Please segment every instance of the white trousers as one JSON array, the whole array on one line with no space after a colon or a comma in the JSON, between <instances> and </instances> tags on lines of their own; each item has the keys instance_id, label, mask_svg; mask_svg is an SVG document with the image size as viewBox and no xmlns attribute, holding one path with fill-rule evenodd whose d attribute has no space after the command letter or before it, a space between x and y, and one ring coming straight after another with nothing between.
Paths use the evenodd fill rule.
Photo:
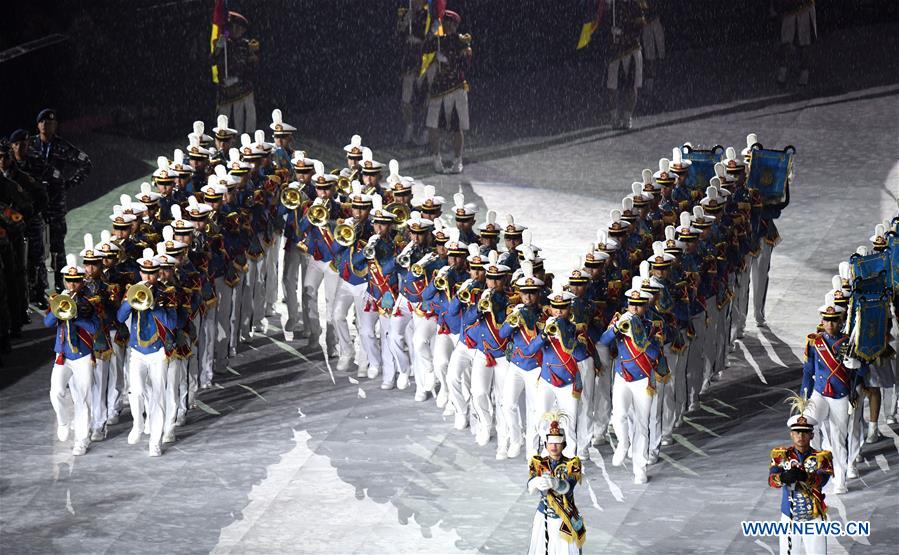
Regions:
<instances>
[{"instance_id":1,"label":"white trousers","mask_svg":"<svg viewBox=\"0 0 899 555\"><path fill-rule=\"evenodd\" d=\"M704 388L708 386L712 374L717 371L717 351L718 335L717 330L720 323L720 312L716 304L715 298L713 297L707 300L706 307L706 319L707 325L703 335L703 376L702 387Z\"/></svg>"},{"instance_id":2,"label":"white trousers","mask_svg":"<svg viewBox=\"0 0 899 555\"><path fill-rule=\"evenodd\" d=\"M560 532L562 521L560 518L549 518L543 513L536 511L533 522L531 539L529 548L528 555L579 555L581 551L575 542L568 543L561 537Z\"/></svg>"},{"instance_id":3,"label":"white trousers","mask_svg":"<svg viewBox=\"0 0 899 555\"><path fill-rule=\"evenodd\" d=\"M199 366L199 378L200 386L212 384L213 375L213 363L215 351L216 323L218 308L217 306L212 306L207 308L206 314L200 317L198 331L197 357Z\"/></svg>"},{"instance_id":4,"label":"white trousers","mask_svg":"<svg viewBox=\"0 0 899 555\"><path fill-rule=\"evenodd\" d=\"M223 277L219 277L215 279L215 286L218 297L215 319L215 328L214 345L213 349L215 362L218 363L225 361L229 356L229 352L231 329L231 319L233 295L233 288L226 284Z\"/></svg>"},{"instance_id":5,"label":"white trousers","mask_svg":"<svg viewBox=\"0 0 899 555\"><path fill-rule=\"evenodd\" d=\"M243 292L240 299L240 338L249 339L251 329L258 327L264 314L265 283L264 270L265 260L263 256L258 260L248 259L248 272L244 275L243 286Z\"/></svg>"},{"instance_id":6,"label":"white trousers","mask_svg":"<svg viewBox=\"0 0 899 555\"><path fill-rule=\"evenodd\" d=\"M573 396L573 384L560 387L556 387L543 379L538 379L535 390L532 420L534 424L534 429L531 433L533 437L539 437L539 426L544 414L556 406L558 410L569 416L569 420L562 423L566 437L566 445L562 453L567 457L573 457L576 453L578 440L575 415L577 415L579 400Z\"/></svg>"},{"instance_id":7,"label":"white trousers","mask_svg":"<svg viewBox=\"0 0 899 555\"><path fill-rule=\"evenodd\" d=\"M507 440L505 420L502 411L496 410L499 393L503 390L507 367L506 357L495 357L495 366L488 366L488 359L482 351L476 350L472 360L470 389L472 406L478 421L478 432L495 429L500 446Z\"/></svg>"},{"instance_id":8,"label":"white trousers","mask_svg":"<svg viewBox=\"0 0 899 555\"><path fill-rule=\"evenodd\" d=\"M686 353L687 359L686 369L687 395L688 406L699 403L699 395L702 385L706 359L704 351L705 347L705 337L707 330L705 322L705 311L691 317L691 321L695 334Z\"/></svg>"},{"instance_id":9,"label":"white trousers","mask_svg":"<svg viewBox=\"0 0 899 555\"><path fill-rule=\"evenodd\" d=\"M378 341L382 375L382 384L393 384L396 377L397 369L397 363L392 351L390 342L391 316L375 312L378 316L378 323L380 336Z\"/></svg>"},{"instance_id":10,"label":"white trousers","mask_svg":"<svg viewBox=\"0 0 899 555\"><path fill-rule=\"evenodd\" d=\"M75 441L84 441L89 439L91 414L90 399L94 364L90 356L85 356L78 359L67 359L61 364L54 364L50 380L50 400L57 417L58 426L72 426ZM71 392L73 405L66 398L66 388Z\"/></svg>"},{"instance_id":11,"label":"white trousers","mask_svg":"<svg viewBox=\"0 0 899 555\"><path fill-rule=\"evenodd\" d=\"M468 401L471 395L472 366L477 350L466 346L464 342L460 340L455 345L449 361L446 378L447 385L449 390L449 399L452 404L456 414L468 414Z\"/></svg>"},{"instance_id":12,"label":"white trousers","mask_svg":"<svg viewBox=\"0 0 899 555\"><path fill-rule=\"evenodd\" d=\"M282 233L277 231L273 233L272 243L269 247L265 249L264 270L265 279L264 302L265 307L263 315L267 316L274 313L274 306L277 300L279 278L280 258L282 239Z\"/></svg>"},{"instance_id":13,"label":"white trousers","mask_svg":"<svg viewBox=\"0 0 899 555\"><path fill-rule=\"evenodd\" d=\"M660 425L658 442L665 438L671 439L676 421L682 416L686 399L685 375L686 363L686 351L679 353L675 353L669 344L664 346L664 352L669 365L670 377L666 384L657 384L657 392L655 402L658 406L658 420ZM655 454L659 451L656 447Z\"/></svg>"},{"instance_id":14,"label":"white trousers","mask_svg":"<svg viewBox=\"0 0 899 555\"><path fill-rule=\"evenodd\" d=\"M412 338L408 327L411 323L413 310L409 302L401 295L399 295L390 318L390 330L389 332L391 353L393 357L396 367L396 371L404 374L409 375L411 368L411 359L408 350L412 343Z\"/></svg>"},{"instance_id":15,"label":"white trousers","mask_svg":"<svg viewBox=\"0 0 899 555\"><path fill-rule=\"evenodd\" d=\"M812 441L818 449L822 444L832 452L833 468L834 472L833 477L835 484L846 485L846 472L861 449L863 403L859 402L852 415L849 414L850 403L848 396L838 399L823 396L815 390L810 399L810 404L806 409L805 414L814 418L819 423L816 427L819 432Z\"/></svg>"},{"instance_id":16,"label":"white trousers","mask_svg":"<svg viewBox=\"0 0 899 555\"><path fill-rule=\"evenodd\" d=\"M249 294L246 289L246 273L242 273L240 282L231 290L231 312L229 320L230 325L229 336L229 354L236 355L241 334L241 327L244 304L243 300L245 295ZM248 268L253 266L248 260Z\"/></svg>"},{"instance_id":17,"label":"white trousers","mask_svg":"<svg viewBox=\"0 0 899 555\"><path fill-rule=\"evenodd\" d=\"M432 360L435 377L435 381L440 384L440 389L448 394L447 376L449 363L454 350L454 346L458 341L458 334L442 334L438 333L434 336L433 345L433 355Z\"/></svg>"},{"instance_id":18,"label":"white trousers","mask_svg":"<svg viewBox=\"0 0 899 555\"><path fill-rule=\"evenodd\" d=\"M319 289L324 282L325 293L325 315L329 313L333 299L327 297L328 291L335 292L340 279L336 272L330 268L329 263L310 259L307 268L303 281L303 295L304 311L308 307L310 339L312 343L318 342L323 328L320 317L319 302ZM337 341L335 331L326 319L325 329L326 333L325 350L330 354L336 346Z\"/></svg>"},{"instance_id":19,"label":"white trousers","mask_svg":"<svg viewBox=\"0 0 899 555\"><path fill-rule=\"evenodd\" d=\"M593 421L590 433L591 438L606 436L611 417L611 394L613 373L609 347L597 341L595 345L601 364L602 370L596 377L594 386L593 403Z\"/></svg>"},{"instance_id":20,"label":"white trousers","mask_svg":"<svg viewBox=\"0 0 899 555\"><path fill-rule=\"evenodd\" d=\"M102 431L105 427L108 413L107 404L108 400L109 372L112 356L106 359L98 358L93 367L93 373L90 400L91 426L90 424L91 431Z\"/></svg>"},{"instance_id":21,"label":"white trousers","mask_svg":"<svg viewBox=\"0 0 899 555\"><path fill-rule=\"evenodd\" d=\"M794 535L788 536L779 536L779 551L781 555L826 555L827 551L827 535ZM785 514L781 513L781 522L789 522L791 519ZM811 520L815 522L823 522L820 517Z\"/></svg>"},{"instance_id":22,"label":"white trousers","mask_svg":"<svg viewBox=\"0 0 899 555\"><path fill-rule=\"evenodd\" d=\"M381 344L377 332L379 321L379 314L374 305L374 300L363 287L355 299L357 332L360 338L362 348L368 361L368 366L372 374L376 374L375 370L380 372L383 367ZM389 352L386 353L389 359Z\"/></svg>"},{"instance_id":23,"label":"white trousers","mask_svg":"<svg viewBox=\"0 0 899 555\"><path fill-rule=\"evenodd\" d=\"M134 428L143 431L144 427L144 416L142 410L146 411L149 423L150 439L150 446L160 445L165 421L165 396L169 361L163 349L147 354L142 353L134 349L130 349L129 369L130 379L129 399L134 423Z\"/></svg>"},{"instance_id":24,"label":"white trousers","mask_svg":"<svg viewBox=\"0 0 899 555\"><path fill-rule=\"evenodd\" d=\"M633 454L633 464L635 475L641 471L645 471L647 464L652 396L647 393L647 378L628 382L616 374L613 385L613 393L612 422L619 444L616 449L626 451L631 447ZM633 440L631 444L631 434L633 434Z\"/></svg>"},{"instance_id":25,"label":"white trousers","mask_svg":"<svg viewBox=\"0 0 899 555\"><path fill-rule=\"evenodd\" d=\"M325 293L333 300L330 304L328 319L331 326L335 331L337 339L339 355L340 359L350 359L354 353L353 340L349 328L348 315L351 309L355 311L355 299L353 286L338 277L332 285L336 288L333 292Z\"/></svg>"},{"instance_id":26,"label":"white trousers","mask_svg":"<svg viewBox=\"0 0 899 555\"><path fill-rule=\"evenodd\" d=\"M166 374L164 407L165 405L165 417L163 431L164 435L174 430L176 420L182 407L186 408L187 390L186 383L187 367L187 360L173 357L169 361Z\"/></svg>"},{"instance_id":27,"label":"white trousers","mask_svg":"<svg viewBox=\"0 0 899 555\"><path fill-rule=\"evenodd\" d=\"M301 275L305 276L308 256L292 245L288 245L284 252L282 280L282 286L284 298L287 309L287 321L284 328L285 331L296 331L298 324L302 323L304 329L308 329L308 311L307 304L303 304L301 313L299 286Z\"/></svg>"},{"instance_id":28,"label":"white trousers","mask_svg":"<svg viewBox=\"0 0 899 555\"><path fill-rule=\"evenodd\" d=\"M743 336L748 312L749 295L750 271L751 264L749 260L746 260L745 269L737 274L734 293L735 297L731 304L732 308L732 319L731 342Z\"/></svg>"},{"instance_id":29,"label":"white trousers","mask_svg":"<svg viewBox=\"0 0 899 555\"><path fill-rule=\"evenodd\" d=\"M122 411L127 390L125 366L125 362L126 348L117 344L115 340L116 335L115 330L110 330L110 344L112 345L113 353L109 360L108 372L107 395L107 417L111 418L119 415Z\"/></svg>"},{"instance_id":30,"label":"white trousers","mask_svg":"<svg viewBox=\"0 0 899 555\"><path fill-rule=\"evenodd\" d=\"M230 124L240 133L244 132L252 135L256 129L256 116L255 99L254 92L233 102L221 104L218 107L217 113L228 116Z\"/></svg>"},{"instance_id":31,"label":"white trousers","mask_svg":"<svg viewBox=\"0 0 899 555\"><path fill-rule=\"evenodd\" d=\"M750 258L750 284L752 292L755 322L760 324L765 322L765 307L768 284L768 276L773 248L775 248L762 238L761 243L761 250L758 256Z\"/></svg>"},{"instance_id":32,"label":"white trousers","mask_svg":"<svg viewBox=\"0 0 899 555\"><path fill-rule=\"evenodd\" d=\"M433 346L438 327L436 317L429 318L413 313L411 351L413 372L415 377L417 394L433 391L435 382L433 356Z\"/></svg>"},{"instance_id":33,"label":"white trousers","mask_svg":"<svg viewBox=\"0 0 899 555\"><path fill-rule=\"evenodd\" d=\"M525 444L528 457L536 455L537 447L536 427L534 421L534 410L536 389L540 371L539 367L526 371L512 362L508 362L500 405L506 427L506 432L510 445ZM522 414L524 414L524 426L522 420ZM525 438L525 429L528 434Z\"/></svg>"},{"instance_id":34,"label":"white trousers","mask_svg":"<svg viewBox=\"0 0 899 555\"><path fill-rule=\"evenodd\" d=\"M577 454L580 456L586 453L591 444L592 436L592 432L594 428L594 416L593 409L595 408L594 399L596 384L596 374L592 357L587 358L578 362L578 369L581 377L583 388L580 401L578 405L577 420L577 429L579 432L577 436Z\"/></svg>"}]
</instances>

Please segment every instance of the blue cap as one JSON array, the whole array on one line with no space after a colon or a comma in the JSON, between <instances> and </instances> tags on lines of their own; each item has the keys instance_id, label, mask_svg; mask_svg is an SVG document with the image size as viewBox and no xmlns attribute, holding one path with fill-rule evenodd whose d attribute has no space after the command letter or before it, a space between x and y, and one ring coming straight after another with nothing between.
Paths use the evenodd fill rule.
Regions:
<instances>
[{"instance_id":1,"label":"blue cap","mask_svg":"<svg viewBox=\"0 0 899 555\"><path fill-rule=\"evenodd\" d=\"M14 142L22 141L27 140L28 134L26 130L22 129L15 129L9 137L9 142L13 143Z\"/></svg>"},{"instance_id":2,"label":"blue cap","mask_svg":"<svg viewBox=\"0 0 899 555\"><path fill-rule=\"evenodd\" d=\"M56 120L57 118L55 109L50 108L46 108L41 110L38 115L36 119L36 123L40 123L41 121L48 120Z\"/></svg>"}]
</instances>

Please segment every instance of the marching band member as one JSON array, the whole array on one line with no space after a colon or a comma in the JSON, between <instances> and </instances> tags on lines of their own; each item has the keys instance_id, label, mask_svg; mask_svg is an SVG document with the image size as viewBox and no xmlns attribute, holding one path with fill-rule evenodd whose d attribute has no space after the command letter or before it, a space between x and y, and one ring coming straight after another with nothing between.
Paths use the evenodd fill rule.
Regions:
<instances>
[{"instance_id":1,"label":"marching band member","mask_svg":"<svg viewBox=\"0 0 899 555\"><path fill-rule=\"evenodd\" d=\"M812 448L811 441L814 437L814 426L819 423L812 417L805 414L806 400L797 396L790 399L799 414L792 415L787 422L792 442L792 446L774 448L771 452L768 483L770 487L782 489L781 508L781 522L806 521L814 520L821 522L827 518L827 507L824 501L823 489L833 474L832 454L828 451L820 451ZM795 549L795 553L826 553L826 534L795 535L780 535L780 553L788 555Z\"/></svg>"},{"instance_id":2,"label":"marching band member","mask_svg":"<svg viewBox=\"0 0 899 555\"><path fill-rule=\"evenodd\" d=\"M81 291L85 276L84 268L77 266L75 255L70 254L66 256L67 265L61 269L67 298L57 295L51 301L51 309L44 317L44 327L56 327L56 337L54 349L56 355L51 376L50 399L57 418L57 436L60 441L66 441L70 434L70 430L74 429L73 455L84 455L90 443L90 428L91 424L90 403L94 366L93 339L99 327L99 321L94 307ZM74 412L69 407L66 392L67 387L74 402Z\"/></svg>"},{"instance_id":3,"label":"marching band member","mask_svg":"<svg viewBox=\"0 0 899 555\"><path fill-rule=\"evenodd\" d=\"M560 411L568 415L577 415L580 397L583 386L579 360L586 360L586 351L583 344L578 340L575 324L571 320L571 304L575 296L572 292L563 290L561 284L556 283L547 297L549 304L549 315L542 328L542 332L529 344L525 354L535 354L540 350L541 362L541 369L535 392L535 402L532 410L535 415L546 414L555 404ZM567 422L567 434L572 443L564 448L565 456L574 456L577 446L576 420Z\"/></svg>"},{"instance_id":4,"label":"marching band member","mask_svg":"<svg viewBox=\"0 0 899 555\"><path fill-rule=\"evenodd\" d=\"M473 203L465 203L464 194L460 192L453 194L454 204L454 218L456 227L460 233L459 239L466 244L479 244L479 237L473 230L474 223L477 212L477 206Z\"/></svg>"},{"instance_id":5,"label":"marching band member","mask_svg":"<svg viewBox=\"0 0 899 555\"><path fill-rule=\"evenodd\" d=\"M478 227L479 232L480 250L482 254L488 254L490 251L498 249L498 245L500 232L500 228L496 222L497 213L493 210L487 210L485 222Z\"/></svg>"},{"instance_id":6,"label":"marching band member","mask_svg":"<svg viewBox=\"0 0 899 555\"><path fill-rule=\"evenodd\" d=\"M577 456L583 460L589 460L588 448L591 444L595 417L593 411L596 405L594 399L597 374L601 373L602 369L601 359L594 344L601 338L603 330L597 326L596 309L593 298L588 293L592 272L585 268L580 257L576 258L575 268L568 274L568 290L575 296L571 303L571 319L575 326L577 338L585 347L577 361L583 387L576 417L578 430L576 450Z\"/></svg>"},{"instance_id":7,"label":"marching band member","mask_svg":"<svg viewBox=\"0 0 899 555\"><path fill-rule=\"evenodd\" d=\"M506 317L499 333L502 338L511 340L512 345L507 354L508 367L501 395L500 409L503 413L509 445L506 457L515 459L520 455L522 446L526 446L526 454L529 459L537 454L537 431L534 411L537 380L542 360L541 350L527 355L529 344L535 340L544 316L538 302L544 283L534 276L532 263L529 259L520 262L521 276L514 284L521 302L515 305ZM522 427L522 412L526 416ZM522 394L525 405L521 406Z\"/></svg>"},{"instance_id":8,"label":"marching band member","mask_svg":"<svg viewBox=\"0 0 899 555\"><path fill-rule=\"evenodd\" d=\"M106 284L107 294L106 301L109 318L108 329L112 354L109 360L106 391L106 404L107 410L106 425L110 426L118 423L126 395L125 350L128 343L128 328L114 317L122 298L125 283L130 283L130 279L120 269L119 256L121 251L108 230L102 230L101 235L101 242L95 246L95 250L100 253L102 268L102 281Z\"/></svg>"},{"instance_id":9,"label":"marching band member","mask_svg":"<svg viewBox=\"0 0 899 555\"><path fill-rule=\"evenodd\" d=\"M523 243L522 233L528 228L515 222L514 218L510 213L505 216L506 225L503 230L503 237L506 250L500 254L499 262L504 265L509 267L512 273L519 269L519 259L517 247Z\"/></svg>"},{"instance_id":10,"label":"marching band member","mask_svg":"<svg viewBox=\"0 0 899 555\"><path fill-rule=\"evenodd\" d=\"M828 297L819 309L823 331L807 335L801 394L809 401L803 414L816 422L833 454L834 493L847 493L847 478L858 477L855 460L860 450L863 403L859 403L859 386L863 384L869 366L844 356L850 338L841 331L845 309L836 305L833 298Z\"/></svg>"},{"instance_id":11,"label":"marching band member","mask_svg":"<svg viewBox=\"0 0 899 555\"><path fill-rule=\"evenodd\" d=\"M300 232L304 234L306 249L311 256L303 283L303 306L308 306L309 322L309 345L313 346L318 345L322 329L320 321L318 296L320 287L324 281L326 308L326 315L330 312L330 304L334 300L328 297L328 292L334 292L339 284L339 279L336 272L329 267L333 256L332 250L334 241L333 230L337 219L346 216L341 206L334 198L337 176L324 173L324 166L320 161L314 161L315 173L312 178L316 191L316 198L306 211L299 227ZM326 322L325 351L330 357L336 346L336 333L331 322ZM310 213L319 215L310 220Z\"/></svg>"},{"instance_id":12,"label":"marching band member","mask_svg":"<svg viewBox=\"0 0 899 555\"><path fill-rule=\"evenodd\" d=\"M436 238L433 232L434 222L425 218L418 212L413 211L405 226L411 237L411 241L404 249L399 258L408 257L399 261L399 290L402 298L412 304L411 321L408 325L406 342L409 348L413 373L416 384L415 401L426 401L428 393L434 390L435 380L433 365L432 341L437 332L437 317L430 309L430 303L424 300L422 295L435 271L446 264L431 245ZM407 335L411 329L411 338ZM395 311L394 318L398 317Z\"/></svg>"},{"instance_id":13,"label":"marching band member","mask_svg":"<svg viewBox=\"0 0 899 555\"><path fill-rule=\"evenodd\" d=\"M449 402L449 383L447 379L448 368L454 348L459 342L461 319L456 314L450 315L448 309L453 298L456 285L465 282L470 276L466 268L466 258L468 254L468 245L459 239L459 229L451 228L445 234L446 265L438 269L434 277L422 292L423 302L428 303L436 317L437 331L433 341L433 356L432 360L436 383L439 389L435 400L438 408L445 409L444 416L452 416L453 404ZM434 232L439 244L441 232L436 229Z\"/></svg>"},{"instance_id":14,"label":"marching band member","mask_svg":"<svg viewBox=\"0 0 899 555\"><path fill-rule=\"evenodd\" d=\"M189 338L183 330L188 321L188 313L192 308L189 300L184 304L184 292L177 278L177 259L167 252L167 243L172 244L173 249L181 248L170 239L157 245L155 260L159 268L159 277L157 281L163 290L162 306L175 317L168 331L173 335L164 383L164 392L163 396L164 412L162 443L173 443L175 439L174 429L179 416L183 424L185 415L179 413L179 408L182 404L182 394L184 398L185 412L187 391L186 383L187 365L186 354L189 358Z\"/></svg>"},{"instance_id":15,"label":"marching band member","mask_svg":"<svg viewBox=\"0 0 899 555\"><path fill-rule=\"evenodd\" d=\"M488 444L494 425L497 433L497 444L496 459L506 459L509 446L509 440L503 413L499 406L499 396L503 389L507 366L505 355L508 340L500 335L500 329L505 318L510 299L507 283L509 267L498 263L498 255L496 251L490 251L485 268L485 287L479 296L477 303L477 323L466 332L466 338L475 340L476 353L472 361L471 378L471 404L478 421L478 429L475 441L482 446ZM493 421L494 414L496 419L495 425Z\"/></svg>"},{"instance_id":16,"label":"marching band member","mask_svg":"<svg viewBox=\"0 0 899 555\"><path fill-rule=\"evenodd\" d=\"M216 160L216 163L225 163L224 157L234 146L234 140L239 134L238 130L229 127L229 119L227 115L221 114L217 116L216 125L212 130L214 135L214 146L217 157L221 157ZM202 182L194 184L193 190L187 191L190 193L197 193L205 183L205 173Z\"/></svg>"},{"instance_id":17,"label":"marching band member","mask_svg":"<svg viewBox=\"0 0 899 555\"><path fill-rule=\"evenodd\" d=\"M380 195L372 195L372 208L370 217L372 222L373 231L361 253L356 253L354 263L365 261L368 266L368 297L364 311L377 313L380 336L379 343L372 340L374 336L369 336L368 344L369 378L373 379L377 377L377 370L382 372L381 389L387 390L395 388L399 364L391 347L391 314L395 308L397 296L397 278L395 269L398 246L397 242L398 236L392 229L396 216L383 207Z\"/></svg>"},{"instance_id":18,"label":"marching band member","mask_svg":"<svg viewBox=\"0 0 899 555\"><path fill-rule=\"evenodd\" d=\"M529 458L529 470L528 491L532 493L539 492L541 500L535 513L528 555L579 555L586 538L586 529L574 501L573 489L580 482L582 475L581 460L577 457L569 457L563 454L567 446L566 434L560 423L567 415L556 412L545 413L541 418L549 423L544 438L547 455L534 455Z\"/></svg>"},{"instance_id":19,"label":"marching band member","mask_svg":"<svg viewBox=\"0 0 899 555\"><path fill-rule=\"evenodd\" d=\"M647 483L646 468L648 462L649 432L652 398L654 394L657 375L662 376L667 374L662 351L656 340L650 336L651 329L644 317L651 294L641 289L642 278L634 276L631 289L625 292L628 303L628 311L623 315L612 320L600 341L607 346L615 343L619 352L611 367L616 374L613 387L612 422L618 442L612 462L614 466L621 466L631 445L633 447L634 483L639 484Z\"/></svg>"},{"instance_id":20,"label":"marching band member","mask_svg":"<svg viewBox=\"0 0 899 555\"><path fill-rule=\"evenodd\" d=\"M94 308L98 318L98 325L93 337L93 357L95 361L90 400L91 424L91 441L101 441L105 439L108 413L107 403L109 396L109 374L112 355L112 345L109 334L113 317L111 312L114 308L111 302L108 284L104 281L101 266L102 253L95 248L92 234L84 234L84 248L80 254L85 273L81 292Z\"/></svg>"},{"instance_id":21,"label":"marching band member","mask_svg":"<svg viewBox=\"0 0 899 555\"><path fill-rule=\"evenodd\" d=\"M476 347L478 340L478 301L485 286L485 265L488 257L482 255L477 245L469 244L467 257L469 277L458 285L455 294L448 304L446 318L459 320L459 337L451 355L447 369L446 382L455 417L454 426L456 430L463 430L469 426L468 403L470 395L472 365L477 351Z\"/></svg>"},{"instance_id":22,"label":"marching band member","mask_svg":"<svg viewBox=\"0 0 899 555\"><path fill-rule=\"evenodd\" d=\"M362 158L359 164L361 171L361 182L365 193L371 195L376 193L381 194L383 200L383 192L381 184L381 180L384 164L373 159L372 151L366 147L362 147Z\"/></svg>"},{"instance_id":23,"label":"marching band member","mask_svg":"<svg viewBox=\"0 0 899 555\"><path fill-rule=\"evenodd\" d=\"M356 254L362 249L374 232L369 216L372 208L372 199L370 195L362 193L362 184L355 180L351 185L350 206L352 217L339 221L335 231L335 240L332 265L340 278L339 286L334 298L330 320L335 329L338 338L340 355L337 365L338 370L347 371L353 361L353 353L356 352L357 376L364 377L368 374L367 363L362 356L368 349L354 349L346 316L349 310L353 307L356 318L356 325L360 346L365 341L374 341L377 321L376 312L373 318L367 318L365 312L368 266L364 260L357 260ZM353 230L351 237L341 235L341 229Z\"/></svg>"},{"instance_id":24,"label":"marching band member","mask_svg":"<svg viewBox=\"0 0 899 555\"><path fill-rule=\"evenodd\" d=\"M173 346L172 330L177 326L171 310L164 307L164 292L158 283L159 266L151 249L145 249L142 258L138 259L141 281L131 287L141 286L146 292L140 298L127 295L118 310L117 319L124 323L130 319L129 365L130 383L129 399L134 423L127 442L132 445L139 442L144 426L144 409L147 414L150 435L149 450L150 457L162 455L161 445L165 416L165 391L169 360L168 356ZM142 304L137 307L130 304L139 300Z\"/></svg>"},{"instance_id":25,"label":"marching band member","mask_svg":"<svg viewBox=\"0 0 899 555\"><path fill-rule=\"evenodd\" d=\"M612 383L611 356L608 348L600 342L601 336L605 329L606 324L619 307L617 303L609 299L607 293L607 283L608 279L607 266L610 254L604 250L593 250L591 245L591 251L586 254L584 261L584 267L589 277L585 295L591 303L594 311L587 329L587 334L593 345L595 375L593 397L593 405L589 410L592 415L592 422L587 432L593 445L597 446L605 443L611 416L611 397ZM605 230L599 230L598 237L604 249L614 250L616 246L614 241L605 239Z\"/></svg>"},{"instance_id":26,"label":"marching band member","mask_svg":"<svg viewBox=\"0 0 899 555\"><path fill-rule=\"evenodd\" d=\"M683 272L688 293L690 322L687 334L693 333L687 353L686 374L688 413L699 409L699 396L703 381L704 370L706 362L705 345L705 337L708 332L706 322L705 310L701 300L705 298L700 288L705 261L698 251L698 242L700 230L694 227L689 213L683 211L680 216L680 225L676 230L676 239L684 244L684 251L680 258L680 266Z\"/></svg>"}]
</instances>

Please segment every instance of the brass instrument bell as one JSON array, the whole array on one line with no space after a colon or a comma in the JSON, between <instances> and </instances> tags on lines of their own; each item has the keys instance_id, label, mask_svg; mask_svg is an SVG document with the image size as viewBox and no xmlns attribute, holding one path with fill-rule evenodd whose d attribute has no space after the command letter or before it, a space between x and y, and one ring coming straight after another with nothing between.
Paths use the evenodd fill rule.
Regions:
<instances>
[{"instance_id":1,"label":"brass instrument bell","mask_svg":"<svg viewBox=\"0 0 899 555\"><path fill-rule=\"evenodd\" d=\"M335 227L334 236L337 243L345 247L350 247L356 242L356 234L354 226L344 223L340 223Z\"/></svg>"},{"instance_id":2,"label":"brass instrument bell","mask_svg":"<svg viewBox=\"0 0 899 555\"><path fill-rule=\"evenodd\" d=\"M69 295L65 293L56 295L50 299L50 311L59 321L66 321L74 319L77 315L77 306L75 300Z\"/></svg>"},{"instance_id":3,"label":"brass instrument bell","mask_svg":"<svg viewBox=\"0 0 899 555\"><path fill-rule=\"evenodd\" d=\"M131 286L128 290L126 297L126 299L133 309L139 311L144 311L152 307L154 303L154 298L152 290L145 283L138 283Z\"/></svg>"},{"instance_id":4,"label":"brass instrument bell","mask_svg":"<svg viewBox=\"0 0 899 555\"><path fill-rule=\"evenodd\" d=\"M314 204L308 209L307 216L310 223L317 227L323 227L327 225L329 218L329 210L327 206L322 204Z\"/></svg>"},{"instance_id":5,"label":"brass instrument bell","mask_svg":"<svg viewBox=\"0 0 899 555\"><path fill-rule=\"evenodd\" d=\"M286 187L281 191L280 198L281 203L289 210L296 210L302 203L302 192L298 189L290 187Z\"/></svg>"}]
</instances>

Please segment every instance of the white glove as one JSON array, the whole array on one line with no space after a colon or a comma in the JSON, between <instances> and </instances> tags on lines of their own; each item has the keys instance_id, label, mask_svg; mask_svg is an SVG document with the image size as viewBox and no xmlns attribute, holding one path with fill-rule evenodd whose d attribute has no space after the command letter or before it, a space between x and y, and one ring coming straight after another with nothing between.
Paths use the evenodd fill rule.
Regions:
<instances>
[{"instance_id":1,"label":"white glove","mask_svg":"<svg viewBox=\"0 0 899 555\"><path fill-rule=\"evenodd\" d=\"M324 204L323 199L320 197L316 197L312 204L313 206L317 205L321 205Z\"/></svg>"},{"instance_id":2,"label":"white glove","mask_svg":"<svg viewBox=\"0 0 899 555\"><path fill-rule=\"evenodd\" d=\"M347 218L342 222L346 225L350 226L354 226L355 224L354 218L352 217L348 217L350 218Z\"/></svg>"},{"instance_id":3,"label":"white glove","mask_svg":"<svg viewBox=\"0 0 899 555\"><path fill-rule=\"evenodd\" d=\"M436 277L447 277L450 270L451 270L451 266L447 265L440 268L437 273Z\"/></svg>"},{"instance_id":4,"label":"white glove","mask_svg":"<svg viewBox=\"0 0 899 555\"><path fill-rule=\"evenodd\" d=\"M406 245L402 251L401 250L400 256L408 254L411 254L412 251L415 247L415 243L411 242Z\"/></svg>"},{"instance_id":5,"label":"white glove","mask_svg":"<svg viewBox=\"0 0 899 555\"><path fill-rule=\"evenodd\" d=\"M480 297L480 301L491 301L492 291L488 289L486 289L481 293Z\"/></svg>"},{"instance_id":6,"label":"white glove","mask_svg":"<svg viewBox=\"0 0 899 555\"><path fill-rule=\"evenodd\" d=\"M373 246L380 240L380 236L375 234L370 237L369 238L367 242L368 246Z\"/></svg>"},{"instance_id":7,"label":"white glove","mask_svg":"<svg viewBox=\"0 0 899 555\"><path fill-rule=\"evenodd\" d=\"M460 290L468 288L472 282L472 281L471 277L460 284L458 289Z\"/></svg>"}]
</instances>

